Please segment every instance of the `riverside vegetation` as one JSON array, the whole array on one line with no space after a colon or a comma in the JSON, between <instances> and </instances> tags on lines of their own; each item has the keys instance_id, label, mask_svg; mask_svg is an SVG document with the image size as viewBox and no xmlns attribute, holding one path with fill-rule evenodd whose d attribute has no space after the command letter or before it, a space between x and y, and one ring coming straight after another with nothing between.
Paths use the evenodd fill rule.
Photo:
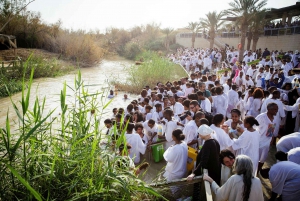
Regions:
<instances>
[{"instance_id":1,"label":"riverside vegetation","mask_svg":"<svg viewBox=\"0 0 300 201\"><path fill-rule=\"evenodd\" d=\"M161 57L158 53L150 51L145 51L136 57L138 59L142 58L145 61L140 65L133 65L126 69L128 76L123 80L125 78L114 77L112 83L120 90L131 93L139 94L142 89L146 86L156 86L157 82L165 83L169 81L179 80L181 77L185 77L188 75L183 68L179 65L169 61L165 58Z\"/></svg>"},{"instance_id":2,"label":"riverside vegetation","mask_svg":"<svg viewBox=\"0 0 300 201\"><path fill-rule=\"evenodd\" d=\"M124 200L140 200L144 199L163 200L163 197L137 177L128 166L119 167L123 157L116 154L117 147L126 140L125 136L126 124L124 130L119 131L120 136L112 148L110 139L106 139L106 135L102 135L99 119L101 120L101 115L110 102L106 103L101 92L89 95L79 72L75 80L75 87L64 85L60 93L60 116L53 117L54 110L45 114L44 107L46 99L40 100L36 98L34 105L29 105L29 100L34 71L32 70L27 84L28 88L26 92L25 78L22 84L22 97L19 108L16 103L12 100L14 110L18 117L18 129L11 129L8 115L6 122L6 127L0 130L0 200ZM72 96L67 94L67 87L70 89ZM67 103L72 99L72 103ZM116 125L114 131L117 132Z\"/></svg>"}]
</instances>

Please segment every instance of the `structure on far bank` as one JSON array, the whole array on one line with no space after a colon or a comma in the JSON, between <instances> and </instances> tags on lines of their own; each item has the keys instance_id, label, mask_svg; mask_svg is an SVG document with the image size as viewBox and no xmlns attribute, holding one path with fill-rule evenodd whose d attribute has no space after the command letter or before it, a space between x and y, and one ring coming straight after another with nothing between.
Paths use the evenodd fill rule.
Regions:
<instances>
[{"instance_id":1,"label":"structure on far bank","mask_svg":"<svg viewBox=\"0 0 300 201\"><path fill-rule=\"evenodd\" d=\"M299 19L293 22L292 21L293 17L300 15L300 0L294 5L290 6L276 9L272 8L268 10L266 15L266 19L270 21L277 20L277 24L273 26L265 26L265 27L260 36L258 41L257 48L263 48L267 47L271 50L281 50L285 51L299 49L300 45L300 21ZM225 44L229 44L231 48L231 46L237 47L240 42L240 33L238 29L234 29L216 33L214 44L217 47L225 47ZM186 47L192 47L192 33L187 29L177 29L178 33L176 36L176 43ZM202 47L209 47L209 41L205 31L202 30L196 34L194 48ZM229 21L236 21L236 17L229 17L222 19Z\"/></svg>"}]
</instances>

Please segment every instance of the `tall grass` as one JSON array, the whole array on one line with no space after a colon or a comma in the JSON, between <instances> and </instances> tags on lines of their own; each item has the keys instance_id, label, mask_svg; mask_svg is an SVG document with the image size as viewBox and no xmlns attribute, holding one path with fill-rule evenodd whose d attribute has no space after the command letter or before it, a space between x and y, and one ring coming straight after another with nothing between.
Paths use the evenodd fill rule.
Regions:
<instances>
[{"instance_id":1,"label":"tall grass","mask_svg":"<svg viewBox=\"0 0 300 201\"><path fill-rule=\"evenodd\" d=\"M113 84L115 84L118 89L131 93L135 93L138 94L147 84L151 87L156 86L157 82L165 83L169 81L171 82L175 80L179 80L182 77L187 77L186 73L180 66L169 61L165 58L161 57L158 53L150 51L144 51L143 53L137 56L137 59L143 58L144 60L143 65L134 65L126 69L128 75L125 81L122 80L122 78L114 78Z\"/></svg>"},{"instance_id":2,"label":"tall grass","mask_svg":"<svg viewBox=\"0 0 300 201\"><path fill-rule=\"evenodd\" d=\"M64 85L60 95L60 115L56 117L52 117L55 110L45 113L45 97L42 101L37 98L33 105L30 105L31 87L34 71L32 70L28 84L24 79L20 103L21 107L12 100L14 110L18 117L19 127L16 131L10 128L11 123L7 115L5 128L0 129L0 200L124 200L161 199L160 195L133 174L129 167L120 167L121 156L115 153L117 146L126 142L124 135L126 130L119 131L119 137L114 146L110 143L102 144L107 135L102 135L99 119L104 110L108 105L102 97L102 91L94 94L89 94L79 72L75 80L75 87ZM67 94L67 88L71 91L73 104L68 104L71 96ZM95 114L90 113L92 109L96 109ZM115 125L114 130L118 132ZM111 142L110 138L106 141Z\"/></svg>"}]
</instances>

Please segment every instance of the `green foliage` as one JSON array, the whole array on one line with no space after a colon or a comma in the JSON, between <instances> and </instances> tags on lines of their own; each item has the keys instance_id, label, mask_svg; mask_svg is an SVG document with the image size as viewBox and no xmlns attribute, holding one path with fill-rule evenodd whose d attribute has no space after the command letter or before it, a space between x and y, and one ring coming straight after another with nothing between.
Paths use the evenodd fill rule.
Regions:
<instances>
[{"instance_id":1,"label":"green foliage","mask_svg":"<svg viewBox=\"0 0 300 201\"><path fill-rule=\"evenodd\" d=\"M9 93L12 94L16 93L22 90L22 79L24 76L27 80L29 78L33 68L34 70L33 78L49 77L53 77L57 76L62 75L74 69L74 66L62 66L58 60L54 59L46 59L41 56L32 54L27 58L26 62L10 71L0 71L0 97L4 97L9 96Z\"/></svg>"},{"instance_id":2,"label":"green foliage","mask_svg":"<svg viewBox=\"0 0 300 201\"><path fill-rule=\"evenodd\" d=\"M112 128L120 136L114 144L111 138L102 134L102 128L99 123L99 119L108 103L101 99L103 92L89 94L83 82L79 71L74 88L65 84L60 94L60 115L54 116L54 110L47 113L44 109L46 99L40 100L36 98L34 105L30 105L29 98L33 74L33 70L25 93L26 81L23 82L22 100L20 102L21 108L12 100L14 110L20 123L18 129L10 128L11 123L7 114L6 127L0 129L0 151L1 155L0 166L0 200L127 200L138 200L147 199L151 200L162 199L160 195L141 180L137 178L129 166L120 165L124 160L123 156L118 155L116 151L121 143L126 143L125 133L126 129L118 131L116 125ZM67 86L72 91L74 104L67 105ZM95 113L91 113L91 109L96 109Z\"/></svg>"},{"instance_id":3,"label":"green foliage","mask_svg":"<svg viewBox=\"0 0 300 201\"><path fill-rule=\"evenodd\" d=\"M118 89L132 93L138 94L143 87L147 85L151 86L155 86L158 81L164 83L168 81L178 80L182 77L187 77L186 73L180 65L175 64L160 56L158 53L150 51L145 51L136 57L136 59L143 58L144 62L140 65L134 65L126 69L128 74L127 78L125 82L120 82L118 78L114 78L114 84L117 85Z\"/></svg>"},{"instance_id":4,"label":"green foliage","mask_svg":"<svg viewBox=\"0 0 300 201\"><path fill-rule=\"evenodd\" d=\"M145 44L145 49L151 51L163 51L167 49L165 48L162 41L160 40L155 40L153 41L148 42L150 43Z\"/></svg>"},{"instance_id":5,"label":"green foliage","mask_svg":"<svg viewBox=\"0 0 300 201\"><path fill-rule=\"evenodd\" d=\"M132 42L128 43L127 43L125 47L124 54L125 58L132 60L139 54L143 51L142 50L140 46L139 45L139 44Z\"/></svg>"}]
</instances>

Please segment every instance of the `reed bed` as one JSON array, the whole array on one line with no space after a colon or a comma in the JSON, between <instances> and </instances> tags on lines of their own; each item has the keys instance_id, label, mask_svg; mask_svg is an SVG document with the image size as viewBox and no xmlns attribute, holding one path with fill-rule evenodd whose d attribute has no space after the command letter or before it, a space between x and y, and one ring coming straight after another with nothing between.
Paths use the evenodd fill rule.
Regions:
<instances>
[{"instance_id":1,"label":"reed bed","mask_svg":"<svg viewBox=\"0 0 300 201\"><path fill-rule=\"evenodd\" d=\"M121 80L125 78L114 77L112 83L116 86L118 90L125 91L125 92L138 94L147 85L151 87L155 86L159 82L165 83L169 81L179 80L182 77L186 77L187 75L180 65L175 64L160 56L157 52L145 51L141 55L137 56L137 60L138 59L142 58L144 62L140 65L133 65L126 69L128 75L124 82Z\"/></svg>"},{"instance_id":2,"label":"reed bed","mask_svg":"<svg viewBox=\"0 0 300 201\"><path fill-rule=\"evenodd\" d=\"M119 134L119 138L112 144L112 139L102 134L102 128L99 123L104 110L108 105L102 96L102 91L90 95L82 80L80 72L79 71L73 86L64 85L60 93L60 108L58 108L60 115L54 116L55 109L46 113L44 106L46 99L41 100L37 98L33 105L29 105L29 100L34 72L32 69L28 83L23 78L22 93L22 99L17 103L12 100L14 110L19 118L14 123L18 123L18 129L14 130L10 128L11 123L7 115L6 127L0 129L0 200L127 200L163 200L161 196L149 186L135 176L134 172L127 166L120 167L120 161L125 160L115 152L121 143L126 143L126 138L124 137L125 129L119 130L114 126L115 132ZM71 92L67 94L67 87Z\"/></svg>"}]
</instances>

